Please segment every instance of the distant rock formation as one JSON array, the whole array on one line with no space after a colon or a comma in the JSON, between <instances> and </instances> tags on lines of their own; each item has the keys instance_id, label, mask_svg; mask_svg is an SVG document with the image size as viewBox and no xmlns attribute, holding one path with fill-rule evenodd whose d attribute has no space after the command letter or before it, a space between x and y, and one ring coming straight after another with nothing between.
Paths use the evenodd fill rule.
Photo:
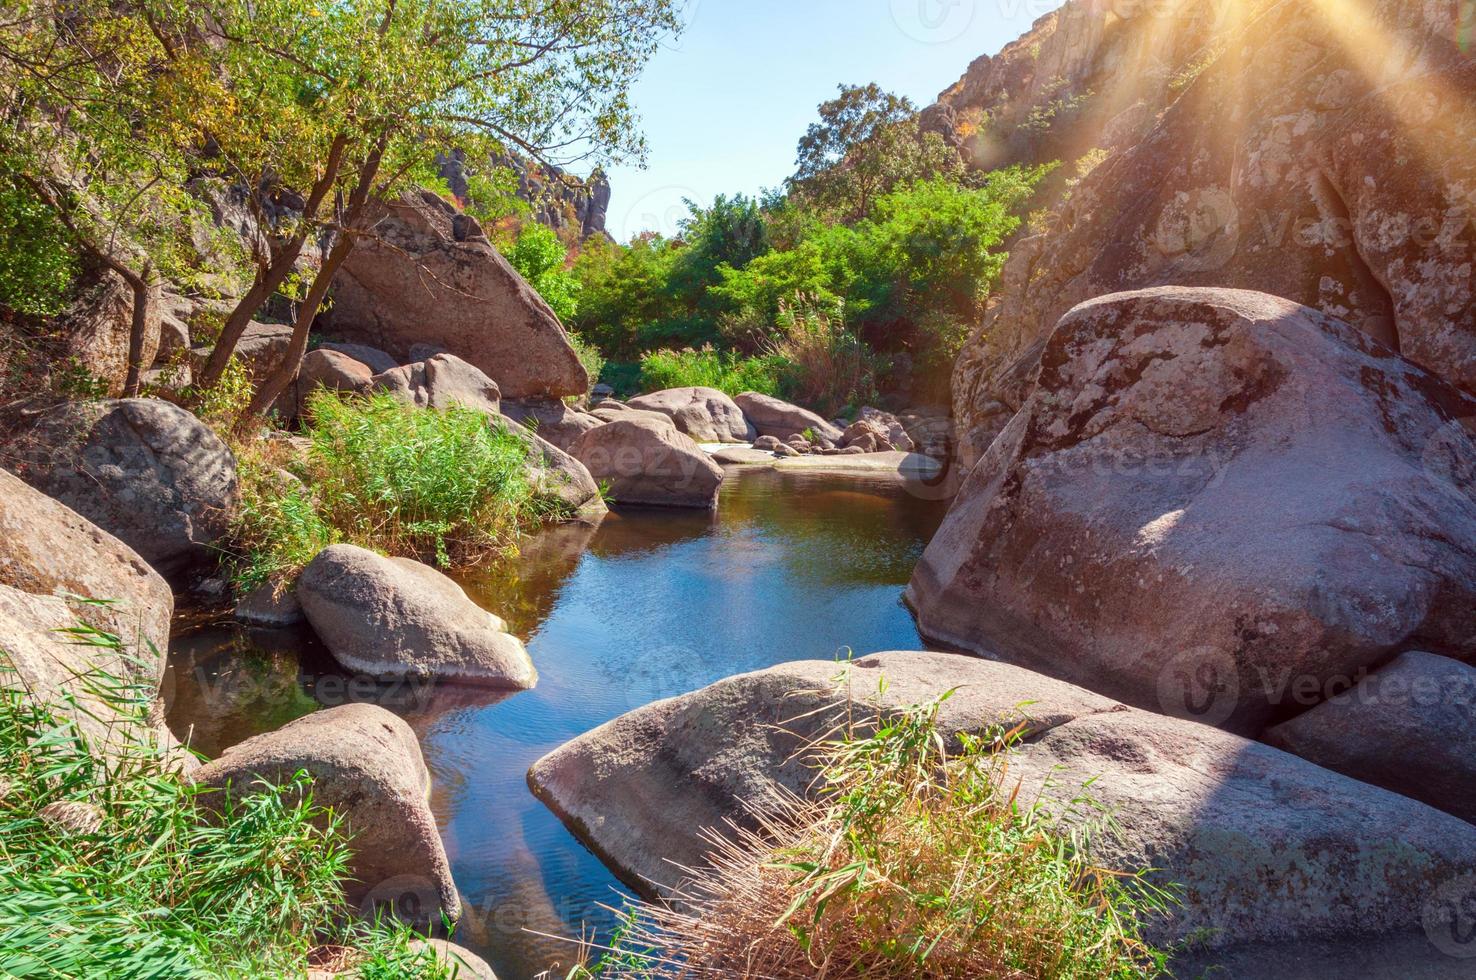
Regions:
<instances>
[{"instance_id":1,"label":"distant rock formation","mask_svg":"<svg viewBox=\"0 0 1476 980\"><path fill-rule=\"evenodd\" d=\"M582 240L598 235L607 235L606 224L612 189L603 171L597 170L586 180L559 169L510 154L492 161L494 166L508 167L519 176L517 196L531 205L533 220L559 232L573 232ZM456 150L439 157L440 174L455 195L464 201L470 192L464 151Z\"/></svg>"}]
</instances>

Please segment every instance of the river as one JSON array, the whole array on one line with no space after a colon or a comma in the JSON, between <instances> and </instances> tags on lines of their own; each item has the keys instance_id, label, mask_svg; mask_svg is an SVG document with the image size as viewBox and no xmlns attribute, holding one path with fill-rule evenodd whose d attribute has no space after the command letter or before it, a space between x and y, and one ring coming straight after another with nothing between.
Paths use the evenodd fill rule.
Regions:
<instances>
[{"instance_id":1,"label":"river","mask_svg":"<svg viewBox=\"0 0 1476 980\"><path fill-rule=\"evenodd\" d=\"M475 690L374 687L341 675L308 630L248 631L227 623L191 621L176 632L164 689L173 728L193 728L192 745L208 755L316 709L350 700L375 700L405 717L417 733L433 779L432 804L467 909L456 939L486 956L502 980L522 980L573 958L571 945L545 936L578 937L582 928L604 931L613 919L600 905L619 905L622 887L529 792L524 777L529 766L548 750L633 708L695 689L729 675L792 660L922 647L915 626L899 596L946 505L877 477L730 468L716 514L653 509L613 512L598 527L562 526L529 540L518 558L457 575L473 598L508 621L510 630L524 639L541 676L536 690L511 695Z\"/></svg>"}]
</instances>

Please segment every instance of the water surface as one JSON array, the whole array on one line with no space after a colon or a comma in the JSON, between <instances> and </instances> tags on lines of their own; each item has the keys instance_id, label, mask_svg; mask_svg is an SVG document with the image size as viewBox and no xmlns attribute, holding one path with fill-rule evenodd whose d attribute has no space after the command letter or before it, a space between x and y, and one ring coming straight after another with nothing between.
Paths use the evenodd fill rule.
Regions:
<instances>
[{"instance_id":1,"label":"water surface","mask_svg":"<svg viewBox=\"0 0 1476 980\"><path fill-rule=\"evenodd\" d=\"M307 630L269 633L216 625L193 629L176 638L171 656L172 722L196 725L192 745L209 754L325 705L372 699L403 715L418 733L434 783L432 803L467 911L457 939L485 954L503 980L521 980L571 958L568 945L536 935L580 936L581 929L605 930L611 919L599 904L619 904L622 887L527 790L525 772L536 759L571 738L645 703L696 689L723 677L791 660L922 648L914 624L899 597L922 548L942 519L944 504L912 496L902 487L878 478L729 469L717 515L655 509L613 513L598 526L554 528L525 545L520 559L458 576L469 592L525 639L541 677L537 689L508 696L475 690L380 688L342 676Z\"/></svg>"}]
</instances>

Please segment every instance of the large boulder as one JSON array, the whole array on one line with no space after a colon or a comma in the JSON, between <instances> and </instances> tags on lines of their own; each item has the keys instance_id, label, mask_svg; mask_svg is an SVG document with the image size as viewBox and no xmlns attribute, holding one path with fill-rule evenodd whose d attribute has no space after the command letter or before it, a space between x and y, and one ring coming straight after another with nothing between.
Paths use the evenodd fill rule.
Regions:
<instances>
[{"instance_id":1,"label":"large boulder","mask_svg":"<svg viewBox=\"0 0 1476 980\"><path fill-rule=\"evenodd\" d=\"M1010 86L1015 94L1036 90L1039 105L1073 95L1041 84L1059 74L1081 77L1073 92L1096 111L1145 109L1146 123L1129 140L1086 143L1074 156L1095 145L1113 148L1047 220L1043 233L1013 245L996 301L958 361L953 381L955 412L968 463L977 458L1023 400L1043 342L1066 310L1097 295L1162 285L1238 287L1272 293L1339 317L1421 366L1468 390L1476 390L1476 240L1470 229L1476 171L1476 63L1468 51L1469 15L1459 4L1375 0L1344 6L1313 0L1241 0L1232 9L1214 0L1178 0L1170 17L1146 3L1120 17L1123 4L1076 4L1072 33L1047 42L1047 50L1102 40L1101 50L1074 51L1072 69L1057 71L1022 58L1030 72ZM1158 89L1144 105L1090 96L1092 70L1115 92L1149 78ZM1132 71L1133 61L1162 62L1151 71ZM1137 46L1137 54L1118 52L1122 40Z\"/></svg>"},{"instance_id":2,"label":"large boulder","mask_svg":"<svg viewBox=\"0 0 1476 980\"><path fill-rule=\"evenodd\" d=\"M621 419L588 431L578 439L573 448L573 455L585 465L595 480L607 485L615 503L715 509L724 472L690 437L677 431L674 426L637 419Z\"/></svg>"},{"instance_id":3,"label":"large boulder","mask_svg":"<svg viewBox=\"0 0 1476 980\"><path fill-rule=\"evenodd\" d=\"M1272 718L1323 699L1323 692L1419 642L1464 657L1476 654L1476 441L1457 420L1476 416L1476 401L1323 313L1260 293L1172 287L1111 296L1083 304L1064 318L1043 354L1039 382L1026 404L969 477L914 573L907 595L925 636L1039 669L1139 705L1254 734Z\"/></svg>"},{"instance_id":4,"label":"large boulder","mask_svg":"<svg viewBox=\"0 0 1476 980\"><path fill-rule=\"evenodd\" d=\"M294 327L289 324L254 322L248 324L233 351L233 359L240 362L249 378L258 383L264 380L281 364L291 342ZM203 369L214 349L213 345L205 345L191 350L191 365L197 373Z\"/></svg>"},{"instance_id":5,"label":"large boulder","mask_svg":"<svg viewBox=\"0 0 1476 980\"><path fill-rule=\"evenodd\" d=\"M375 376L372 381L373 390L387 393L398 400L417 407L443 410L454 406L467 408L495 416L499 414L501 393L498 385L478 368L454 355L442 353L420 362L409 364Z\"/></svg>"},{"instance_id":6,"label":"large boulder","mask_svg":"<svg viewBox=\"0 0 1476 980\"><path fill-rule=\"evenodd\" d=\"M655 412L668 416L679 430L700 443L723 443L752 442L757 436L756 429L746 419L743 412L733 400L720 390L704 387L684 387L664 390L630 399L627 404L631 409Z\"/></svg>"},{"instance_id":7,"label":"large boulder","mask_svg":"<svg viewBox=\"0 0 1476 980\"><path fill-rule=\"evenodd\" d=\"M400 365L398 361L385 352L366 345L337 341L326 341L320 344L320 349L333 351L346 355L363 364L369 369L371 375L380 374L394 369Z\"/></svg>"},{"instance_id":8,"label":"large boulder","mask_svg":"<svg viewBox=\"0 0 1476 980\"><path fill-rule=\"evenodd\" d=\"M1425 802L1476 824L1476 667L1424 652L1409 652L1328 701L1266 732L1267 742L1332 770Z\"/></svg>"},{"instance_id":9,"label":"large boulder","mask_svg":"<svg viewBox=\"0 0 1476 980\"><path fill-rule=\"evenodd\" d=\"M502 620L474 604L456 583L430 567L408 559L384 557L351 545L333 545L319 553L301 574L296 592L307 620L336 659L347 668L378 678L410 678L439 680L514 690L534 687L538 675L521 641L506 632Z\"/></svg>"},{"instance_id":10,"label":"large boulder","mask_svg":"<svg viewBox=\"0 0 1476 980\"><path fill-rule=\"evenodd\" d=\"M669 894L683 879L682 867L703 867L708 849L703 831L732 834L729 824L753 827L752 813L784 789L804 796L814 791L814 775L803 749L842 722L956 693L941 705L938 726L945 736L1022 723L1024 734L1007 770L1026 798L1064 805L1084 792L1114 818L1092 836L1094 857L1107 867L1131 871L1151 868L1154 883L1182 885L1181 903L1168 921L1151 923L1151 936L1163 943L1198 935L1215 947L1323 937L1352 941L1418 932L1431 893L1476 868L1476 828L1413 800L1343 777L1275 749L1196 723L1132 709L1067 684L1006 664L937 653L888 653L863 658L846 667L823 661L793 663L728 679L692 694L648 705L596 729L542 758L528 774L535 793L631 886L647 894Z\"/></svg>"},{"instance_id":11,"label":"large boulder","mask_svg":"<svg viewBox=\"0 0 1476 980\"><path fill-rule=\"evenodd\" d=\"M63 503L128 545L166 578L175 578L215 562L217 542L226 534L237 499L238 485L236 462L228 447L203 423L183 408L148 398L68 404L51 411L9 447L15 469L22 479Z\"/></svg>"},{"instance_id":12,"label":"large boulder","mask_svg":"<svg viewBox=\"0 0 1476 980\"><path fill-rule=\"evenodd\" d=\"M70 509L0 469L0 659L15 674L0 680L0 686L22 686L32 697L65 711L68 698L76 700L77 710L69 712L98 749L106 752L123 736L149 737L151 733L117 731L117 705L98 695L109 683L102 675L131 686L150 698L157 692L164 673L174 602L169 585L132 550ZM119 644L90 644L69 632L81 623L119 638ZM161 745L173 745L156 709L151 717Z\"/></svg>"},{"instance_id":13,"label":"large boulder","mask_svg":"<svg viewBox=\"0 0 1476 980\"><path fill-rule=\"evenodd\" d=\"M372 235L361 240L334 279L334 306L326 318L332 333L342 339L371 345L407 362L412 344L431 343L470 362L494 380L505 398L556 397L585 394L590 382L554 312L490 244L476 221L428 191L410 191L397 200L380 206Z\"/></svg>"},{"instance_id":14,"label":"large boulder","mask_svg":"<svg viewBox=\"0 0 1476 980\"><path fill-rule=\"evenodd\" d=\"M373 380L370 368L362 362L342 352L329 349L319 349L308 352L304 357L299 372L292 385L284 394L282 401L297 416L305 416L309 397L319 389L342 393L365 394L371 389Z\"/></svg>"},{"instance_id":15,"label":"large boulder","mask_svg":"<svg viewBox=\"0 0 1476 980\"><path fill-rule=\"evenodd\" d=\"M601 419L577 410L558 400L540 399L505 400L501 407L502 414L536 433L541 438L554 445L565 452L570 452L578 438L586 432L603 424Z\"/></svg>"},{"instance_id":16,"label":"large boulder","mask_svg":"<svg viewBox=\"0 0 1476 980\"><path fill-rule=\"evenodd\" d=\"M194 773L197 784L219 790L202 798L218 806L226 795L237 801L257 791L262 780L276 787L290 783L298 771L306 771L313 779L313 802L341 817L352 853L346 899L367 918L386 908L422 927L439 925L443 914L453 920L460 916L460 902L428 798L431 782L416 737L408 724L381 707L365 704L351 704L312 713L274 732L254 737L229 749Z\"/></svg>"},{"instance_id":17,"label":"large boulder","mask_svg":"<svg viewBox=\"0 0 1476 980\"><path fill-rule=\"evenodd\" d=\"M773 436L782 440L810 429L825 445L838 445L843 434L842 430L815 413L777 398L759 393L747 392L737 396L734 400L759 436Z\"/></svg>"}]
</instances>

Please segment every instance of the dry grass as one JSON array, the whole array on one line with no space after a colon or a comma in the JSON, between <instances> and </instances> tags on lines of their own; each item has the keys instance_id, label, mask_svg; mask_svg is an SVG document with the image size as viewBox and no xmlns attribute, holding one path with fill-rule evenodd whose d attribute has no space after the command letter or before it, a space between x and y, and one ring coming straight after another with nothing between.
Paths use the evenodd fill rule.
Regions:
<instances>
[{"instance_id":1,"label":"dry grass","mask_svg":"<svg viewBox=\"0 0 1476 980\"><path fill-rule=\"evenodd\" d=\"M712 867L698 871L674 903L631 906L611 952L587 976L653 978L715 977L772 980L847 978L926 978L1022 980L1090 980L1160 976L1166 957L1142 939L1141 925L1167 908L1170 898L1137 875L1123 876L1095 866L1079 819L1092 805L1083 797L1056 809L1022 799L1009 771L1010 747L1018 733L994 731L951 752L936 730L936 703L881 722L877 728L816 747L822 769L817 802L795 800L755 815L755 829L710 835Z\"/></svg>"},{"instance_id":2,"label":"dry grass","mask_svg":"<svg viewBox=\"0 0 1476 980\"><path fill-rule=\"evenodd\" d=\"M781 382L787 396L798 403L829 415L876 400L877 356L846 326L840 311L801 296L792 303L781 304L779 315L780 336L768 345L768 354L786 364Z\"/></svg>"}]
</instances>

